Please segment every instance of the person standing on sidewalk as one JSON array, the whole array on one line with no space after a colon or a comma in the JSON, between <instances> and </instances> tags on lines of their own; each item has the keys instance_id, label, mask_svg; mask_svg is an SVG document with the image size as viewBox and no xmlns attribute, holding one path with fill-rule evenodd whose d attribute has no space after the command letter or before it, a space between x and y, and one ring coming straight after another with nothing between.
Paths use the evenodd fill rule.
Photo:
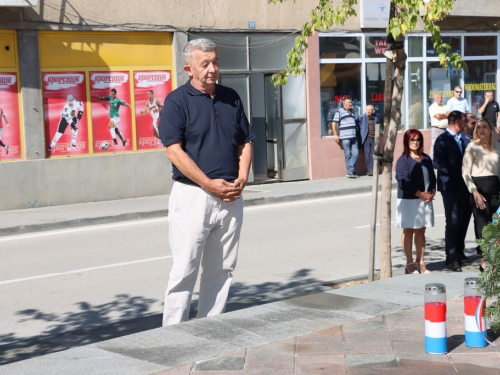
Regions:
<instances>
[{"instance_id":1,"label":"person standing on sidewalk","mask_svg":"<svg viewBox=\"0 0 500 375\"><path fill-rule=\"evenodd\" d=\"M429 114L431 121L431 139L430 156L432 160L433 154L434 145L436 140L446 129L448 125L448 121L447 118L449 114L448 108L443 103L443 98L442 94L436 94L434 98L434 103L429 106Z\"/></svg>"},{"instance_id":2,"label":"person standing on sidewalk","mask_svg":"<svg viewBox=\"0 0 500 375\"><path fill-rule=\"evenodd\" d=\"M454 89L454 97L450 98L447 102L448 111L450 112L455 111L459 111L465 114L470 112L469 107L468 101L465 98L461 97L462 91L463 91L461 87L457 85Z\"/></svg>"},{"instance_id":3,"label":"person standing on sidewalk","mask_svg":"<svg viewBox=\"0 0 500 375\"><path fill-rule=\"evenodd\" d=\"M485 91L485 97L484 101L481 106L478 110L478 112L482 117L490 120L496 130L497 138L500 136L500 106L497 101L494 100L494 96L492 91Z\"/></svg>"},{"instance_id":4,"label":"person standing on sidewalk","mask_svg":"<svg viewBox=\"0 0 500 375\"><path fill-rule=\"evenodd\" d=\"M343 105L335 114L333 121L332 128L334 135L335 142L344 150L347 173L346 177L351 178L360 178L355 172L355 167L358 157L357 128L357 121L352 110L352 101L349 97L343 98Z\"/></svg>"},{"instance_id":5,"label":"person standing on sidewalk","mask_svg":"<svg viewBox=\"0 0 500 375\"><path fill-rule=\"evenodd\" d=\"M360 134L361 142L363 146L367 170L367 175L372 177L373 173L373 157L374 153L375 133L375 126L379 121L377 112L376 113L373 105L367 105L366 109L366 113L360 116L359 123Z\"/></svg>"},{"instance_id":6,"label":"person standing on sidewalk","mask_svg":"<svg viewBox=\"0 0 500 375\"><path fill-rule=\"evenodd\" d=\"M169 116L162 116L159 127L160 137L167 150L167 157L172 163L174 183L169 200L169 240L173 258L173 264L166 291L163 318L163 326L175 324L188 320L192 295L200 265L202 266L197 318L216 315L224 312L237 256L240 232L243 218L243 205L242 192L247 182L252 155L251 141L256 137L246 117L241 99L233 89L216 84L219 76L219 61L217 47L211 40L201 38L190 41L184 48L185 71L190 77L189 81L169 94L165 100L164 110Z\"/></svg>"},{"instance_id":7,"label":"person standing on sidewalk","mask_svg":"<svg viewBox=\"0 0 500 375\"><path fill-rule=\"evenodd\" d=\"M437 170L437 182L438 190L442 194L445 213L446 228L445 226L445 241L446 263L451 271L458 272L462 272L461 266L463 261L469 260L464 254L466 234L472 212L469 202L469 192L465 183L462 177L462 172L463 154L470 141L462 135L465 125L465 114L457 110L451 112L448 117L448 130L437 138L434 149L434 166Z\"/></svg>"}]
</instances>

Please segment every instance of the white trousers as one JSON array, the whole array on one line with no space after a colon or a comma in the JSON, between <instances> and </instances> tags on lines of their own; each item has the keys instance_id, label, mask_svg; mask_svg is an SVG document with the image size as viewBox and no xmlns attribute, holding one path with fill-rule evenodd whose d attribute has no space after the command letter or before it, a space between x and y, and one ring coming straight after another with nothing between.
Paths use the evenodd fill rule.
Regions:
<instances>
[{"instance_id":1,"label":"white trousers","mask_svg":"<svg viewBox=\"0 0 500 375\"><path fill-rule=\"evenodd\" d=\"M228 294L232 279L232 272L236 265L239 240L243 217L243 201L242 197L232 202L225 202L211 195L201 188L181 183L175 182L172 189L169 201L169 238L173 259L173 264L165 296L165 301L163 317L163 326L175 324L188 320L192 295L200 265L202 266L197 318L217 315L224 312Z\"/></svg>"}]
</instances>

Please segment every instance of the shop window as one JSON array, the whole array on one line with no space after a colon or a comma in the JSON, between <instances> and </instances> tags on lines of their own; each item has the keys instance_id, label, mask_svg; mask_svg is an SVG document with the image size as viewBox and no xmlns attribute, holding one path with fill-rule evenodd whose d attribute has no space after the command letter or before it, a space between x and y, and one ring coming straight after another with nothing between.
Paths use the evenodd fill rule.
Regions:
<instances>
[{"instance_id":1,"label":"shop window","mask_svg":"<svg viewBox=\"0 0 500 375\"><path fill-rule=\"evenodd\" d=\"M342 100L346 97L350 97L353 102L353 110L356 117L361 113L361 63L357 64L320 64L320 71L321 99L321 122L322 136L329 136L333 135L328 119L333 117L333 115L342 105Z\"/></svg>"},{"instance_id":2,"label":"shop window","mask_svg":"<svg viewBox=\"0 0 500 375\"><path fill-rule=\"evenodd\" d=\"M442 39L444 43L448 44L451 48L450 52L462 53L461 52L461 37L459 36L443 36ZM438 57L438 53L437 52L434 48L434 46L433 42L430 37L427 37L427 44L426 53L427 57Z\"/></svg>"},{"instance_id":3,"label":"shop window","mask_svg":"<svg viewBox=\"0 0 500 375\"><path fill-rule=\"evenodd\" d=\"M220 64L220 70L248 70L247 47L247 35L223 34L205 33L203 34L199 34L190 37L190 40L201 38L206 38L212 40L217 46Z\"/></svg>"},{"instance_id":4,"label":"shop window","mask_svg":"<svg viewBox=\"0 0 500 375\"><path fill-rule=\"evenodd\" d=\"M465 43L465 56L492 56L497 54L497 37L492 35L484 35L482 36L466 36L464 41Z\"/></svg>"},{"instance_id":5,"label":"shop window","mask_svg":"<svg viewBox=\"0 0 500 375\"><path fill-rule=\"evenodd\" d=\"M426 127L423 116L424 109L423 108L423 91L422 87L423 71L423 63L419 62L411 62L409 65L409 100L410 98L409 105L408 128L413 129L425 129Z\"/></svg>"},{"instance_id":6,"label":"shop window","mask_svg":"<svg viewBox=\"0 0 500 375\"><path fill-rule=\"evenodd\" d=\"M384 95L385 87L386 67L386 63L368 63L366 66L366 105L373 105L376 113L378 114L379 122L381 125L381 131L383 131L384 113Z\"/></svg>"},{"instance_id":7,"label":"shop window","mask_svg":"<svg viewBox=\"0 0 500 375\"><path fill-rule=\"evenodd\" d=\"M250 55L250 65L252 70L260 69L265 70L284 69L286 66L288 53L294 45L295 41L295 36L288 36L283 39L283 35L276 34L272 35L249 35Z\"/></svg>"},{"instance_id":8,"label":"shop window","mask_svg":"<svg viewBox=\"0 0 500 375\"><path fill-rule=\"evenodd\" d=\"M480 107L480 103L484 98L485 91L493 91L495 94L496 88L496 84L497 60L483 60L481 61L467 61L468 70L465 74L465 85L464 96L469 102L470 111L477 114L477 111Z\"/></svg>"},{"instance_id":9,"label":"shop window","mask_svg":"<svg viewBox=\"0 0 500 375\"><path fill-rule=\"evenodd\" d=\"M419 37L409 37L408 40L408 56L411 57L422 57L423 49L423 38Z\"/></svg>"},{"instance_id":10,"label":"shop window","mask_svg":"<svg viewBox=\"0 0 500 375\"><path fill-rule=\"evenodd\" d=\"M349 37L319 37L320 43L319 49L320 53L320 59L347 58L361 58L361 37L351 36Z\"/></svg>"},{"instance_id":11,"label":"shop window","mask_svg":"<svg viewBox=\"0 0 500 375\"><path fill-rule=\"evenodd\" d=\"M386 51L387 44L385 35L378 37L366 37L365 42L365 52L367 58L385 58L384 54Z\"/></svg>"},{"instance_id":12,"label":"shop window","mask_svg":"<svg viewBox=\"0 0 500 375\"><path fill-rule=\"evenodd\" d=\"M427 65L427 106L430 106L434 101L434 96L440 93L443 97L443 103L446 104L449 99L453 96L453 90L455 86L460 86L461 72L450 65L446 68L442 67L439 62L428 62Z\"/></svg>"},{"instance_id":13,"label":"shop window","mask_svg":"<svg viewBox=\"0 0 500 375\"><path fill-rule=\"evenodd\" d=\"M244 108L246 114L249 119L251 118L251 114L249 111L250 106L249 105L249 83L248 76L234 76L222 75L221 78L221 84L229 87L235 90L239 95L243 104Z\"/></svg>"}]
</instances>

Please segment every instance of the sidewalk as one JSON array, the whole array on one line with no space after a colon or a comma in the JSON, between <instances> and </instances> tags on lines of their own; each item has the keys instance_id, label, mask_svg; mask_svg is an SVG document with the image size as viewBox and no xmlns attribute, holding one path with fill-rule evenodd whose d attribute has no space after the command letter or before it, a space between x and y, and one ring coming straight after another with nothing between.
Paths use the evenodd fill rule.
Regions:
<instances>
[{"instance_id":1,"label":"sidewalk","mask_svg":"<svg viewBox=\"0 0 500 375\"><path fill-rule=\"evenodd\" d=\"M9 211L2 212L0 216L0 236L4 236L76 227L142 219L147 219L167 216L169 195L159 196L87 203ZM373 177L363 176L358 179L338 178L310 181L304 181L255 185L248 185L244 191L245 206L251 206L309 199L315 199L333 196L372 192Z\"/></svg>"},{"instance_id":2,"label":"sidewalk","mask_svg":"<svg viewBox=\"0 0 500 375\"><path fill-rule=\"evenodd\" d=\"M322 292L203 319L195 320L165 328L159 328L86 346L10 364L0 367L0 375L23 374L107 374L216 375L335 374L377 374L381 373L408 374L500 374L500 347L469 348L464 345L463 301L463 282L466 277L477 276L473 273L436 273L431 275L409 275L335 290L327 288ZM449 353L445 355L429 355L424 352L424 334L423 293L425 284L431 282L444 283L447 287L448 308L447 320ZM498 335L489 334L490 338L500 344Z\"/></svg>"}]
</instances>

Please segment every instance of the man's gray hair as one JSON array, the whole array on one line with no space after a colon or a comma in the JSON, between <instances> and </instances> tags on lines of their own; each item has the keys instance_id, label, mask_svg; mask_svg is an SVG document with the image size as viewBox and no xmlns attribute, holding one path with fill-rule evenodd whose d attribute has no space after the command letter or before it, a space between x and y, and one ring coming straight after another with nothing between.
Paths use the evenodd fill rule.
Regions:
<instances>
[{"instance_id":1,"label":"man's gray hair","mask_svg":"<svg viewBox=\"0 0 500 375\"><path fill-rule=\"evenodd\" d=\"M186 64L187 64L192 60L193 56L193 51L198 50L204 52L210 52L214 51L217 52L217 46L214 42L209 39L205 38L197 38L199 39L194 39L189 42L184 48L183 52L183 56Z\"/></svg>"}]
</instances>

